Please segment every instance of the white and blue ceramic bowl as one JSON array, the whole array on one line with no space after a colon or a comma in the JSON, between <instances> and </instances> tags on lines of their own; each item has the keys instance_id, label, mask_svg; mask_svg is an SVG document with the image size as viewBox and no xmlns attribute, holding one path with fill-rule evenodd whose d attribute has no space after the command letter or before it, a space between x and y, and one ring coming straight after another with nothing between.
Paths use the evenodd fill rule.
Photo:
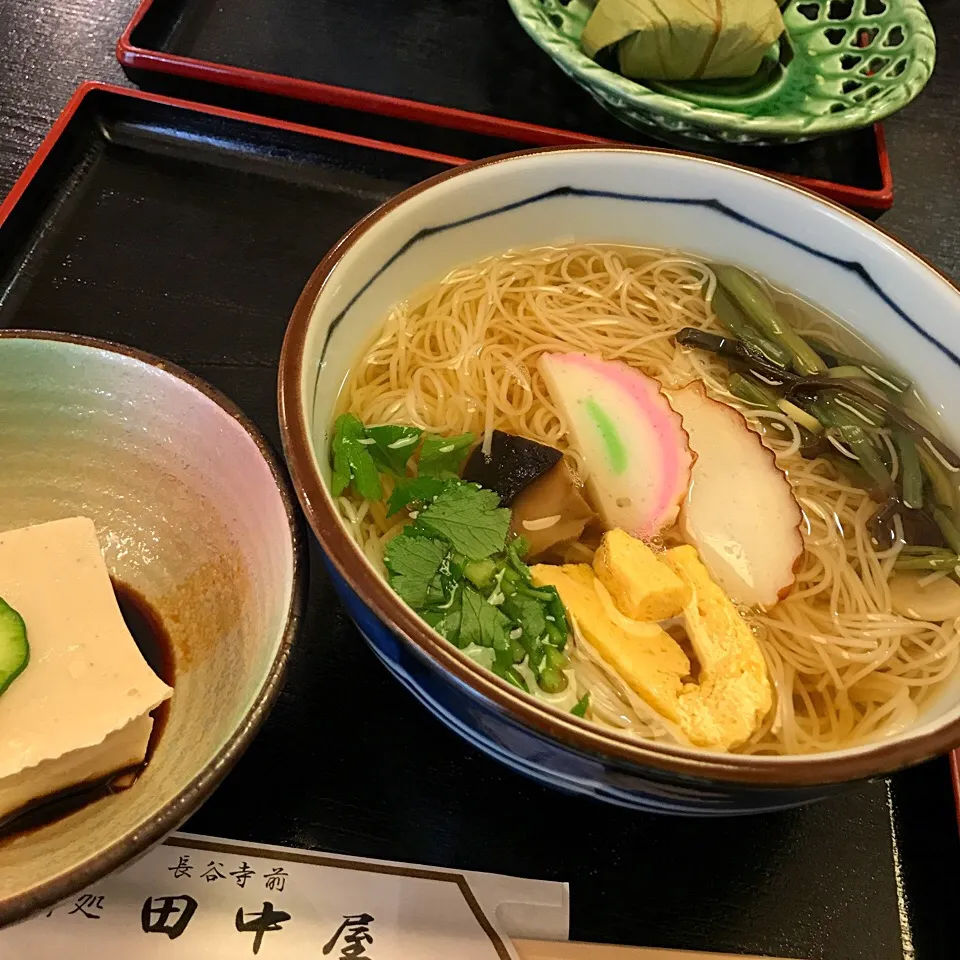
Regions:
<instances>
[{"instance_id":1,"label":"white and blue ceramic bowl","mask_svg":"<svg viewBox=\"0 0 960 960\"><path fill-rule=\"evenodd\" d=\"M872 745L814 756L760 757L718 754L640 742L539 704L478 666L426 626L391 590L356 548L329 495L328 441L335 401L347 373L374 336L392 304L459 265L511 248L553 242L594 241L678 248L710 259L736 261L838 315L918 381L950 440L960 442L960 399L956 396L960 343L960 291L930 265L868 222L812 194L759 173L705 158L627 148L548 148L461 166L404 192L359 223L321 262L297 305L286 336L280 370L280 408L286 454L302 504L326 554L337 589L357 625L387 669L430 710L474 745L539 781L636 809L701 815L759 811L799 804L827 795L849 781L882 775L945 751L960 742L960 675L930 704L912 729Z\"/></svg>"}]
</instances>

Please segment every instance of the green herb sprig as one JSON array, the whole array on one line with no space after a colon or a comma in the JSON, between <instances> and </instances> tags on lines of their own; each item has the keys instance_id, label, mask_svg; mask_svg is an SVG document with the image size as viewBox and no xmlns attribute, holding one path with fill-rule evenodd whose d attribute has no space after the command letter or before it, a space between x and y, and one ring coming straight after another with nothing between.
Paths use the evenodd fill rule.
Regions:
<instances>
[{"instance_id":1,"label":"green herb sprig","mask_svg":"<svg viewBox=\"0 0 960 960\"><path fill-rule=\"evenodd\" d=\"M527 547L523 538L509 538L510 510L501 506L497 493L458 479L458 473L477 438L470 432L452 438L425 434L417 428L392 425L366 428L354 414L344 414L336 420L331 448L332 464L331 490L336 496L351 488L363 498L380 502L385 498L381 475L393 476L394 484L386 503L388 516L406 510L413 522L387 544L384 559L391 587L432 627L461 650L475 645L493 651L493 672L522 689L529 690L518 664L527 664L542 691L560 693L568 684L564 671L570 662L564 651L569 630L564 607L554 586L536 587L523 558ZM418 477L408 476L408 464L416 456Z\"/></svg>"},{"instance_id":2,"label":"green herb sprig","mask_svg":"<svg viewBox=\"0 0 960 960\"><path fill-rule=\"evenodd\" d=\"M493 672L526 691L529 686L516 665L526 662L544 692L561 692L567 685L568 657L563 653L568 631L565 611L555 587L534 587L528 566L520 559L527 548L521 537L508 541L510 514L493 492L459 480L445 480L439 494L421 501L413 523L388 543L384 559L391 587L446 639L461 649L474 645L493 650Z\"/></svg>"}]
</instances>

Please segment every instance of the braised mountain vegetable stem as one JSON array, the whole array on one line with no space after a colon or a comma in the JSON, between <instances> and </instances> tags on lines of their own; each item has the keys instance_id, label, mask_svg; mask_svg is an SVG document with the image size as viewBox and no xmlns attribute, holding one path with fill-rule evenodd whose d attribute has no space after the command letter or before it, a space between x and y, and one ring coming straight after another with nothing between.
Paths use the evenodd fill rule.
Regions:
<instances>
[{"instance_id":1,"label":"braised mountain vegetable stem","mask_svg":"<svg viewBox=\"0 0 960 960\"><path fill-rule=\"evenodd\" d=\"M781 398L778 402L778 409L792 419L796 423L810 433L815 435L823 431L823 423L808 413L804 410L785 398Z\"/></svg>"},{"instance_id":2,"label":"braised mountain vegetable stem","mask_svg":"<svg viewBox=\"0 0 960 960\"><path fill-rule=\"evenodd\" d=\"M818 377L800 378L786 390L788 396L811 392L827 391L844 393L850 392L882 409L889 420L913 434L918 443L927 443L953 468L960 470L960 457L948 446L925 427L920 424L872 387L853 381L839 381Z\"/></svg>"},{"instance_id":3,"label":"braised mountain vegetable stem","mask_svg":"<svg viewBox=\"0 0 960 960\"><path fill-rule=\"evenodd\" d=\"M730 333L770 362L784 369L790 366L792 358L791 352L781 344L767 338L754 328L743 315L740 309L730 298L722 287L718 286L714 293L711 304L719 322Z\"/></svg>"},{"instance_id":4,"label":"braised mountain vegetable stem","mask_svg":"<svg viewBox=\"0 0 960 960\"><path fill-rule=\"evenodd\" d=\"M778 402L779 398L774 390L754 379L735 371L730 374L727 386L731 394L744 402L773 411L779 411Z\"/></svg>"},{"instance_id":5,"label":"braised mountain vegetable stem","mask_svg":"<svg viewBox=\"0 0 960 960\"><path fill-rule=\"evenodd\" d=\"M935 501L939 504L951 510L955 508L955 495L956 485L952 482L943 466L925 445L921 444L916 447L922 470L927 480Z\"/></svg>"},{"instance_id":6,"label":"braised mountain vegetable stem","mask_svg":"<svg viewBox=\"0 0 960 960\"><path fill-rule=\"evenodd\" d=\"M828 445L829 449L826 453L822 454L850 484L858 487L866 491L875 499L883 495L877 490L873 481L869 474L860 466L858 462L840 453L833 447Z\"/></svg>"},{"instance_id":7,"label":"braised mountain vegetable stem","mask_svg":"<svg viewBox=\"0 0 960 960\"><path fill-rule=\"evenodd\" d=\"M675 342L681 345L705 350L727 359L748 372L760 375L778 385L800 379L796 375L758 359L735 337L718 335L695 327L684 327L675 334Z\"/></svg>"},{"instance_id":8,"label":"braised mountain vegetable stem","mask_svg":"<svg viewBox=\"0 0 960 960\"><path fill-rule=\"evenodd\" d=\"M837 403L848 410L864 422L868 427L877 428L884 426L887 418L883 410L875 405L858 397L839 392L834 394Z\"/></svg>"},{"instance_id":9,"label":"braised mountain vegetable stem","mask_svg":"<svg viewBox=\"0 0 960 960\"><path fill-rule=\"evenodd\" d=\"M779 316L775 306L766 293L749 275L735 267L723 265L714 267L719 285L742 309L764 335L790 352L794 369L800 374L809 375L823 373L827 370L827 365L807 342Z\"/></svg>"},{"instance_id":10,"label":"braised mountain vegetable stem","mask_svg":"<svg viewBox=\"0 0 960 960\"><path fill-rule=\"evenodd\" d=\"M761 408L787 412L800 424L804 420L793 413L797 407L827 428L827 438L842 442L844 453L806 438L801 443L801 455L809 457L826 456L844 476L882 502L873 516L871 534L881 547L894 544L898 535L915 544L948 544L949 550L934 545L903 549L895 562L896 570L949 571L960 570L960 524L957 517L960 458L951 448L902 410L877 384L893 392L906 392L911 383L887 370L832 351L827 356L835 364L828 372L799 376L757 356L741 341L686 327L675 336L677 344L706 350L726 359L731 367L727 386L733 396ZM894 446L882 442L877 430L889 425ZM899 464L896 482L892 474L894 447ZM901 523L894 528L889 521L898 514Z\"/></svg>"},{"instance_id":11,"label":"braised mountain vegetable stem","mask_svg":"<svg viewBox=\"0 0 960 960\"><path fill-rule=\"evenodd\" d=\"M880 385L897 393L905 393L911 389L911 381L887 368L872 361L862 361L852 357L833 347L813 338L808 338L807 342L827 363L831 367L830 376L846 376L835 371L852 367L862 371L866 376Z\"/></svg>"},{"instance_id":12,"label":"braised mountain vegetable stem","mask_svg":"<svg viewBox=\"0 0 960 960\"><path fill-rule=\"evenodd\" d=\"M952 551L946 548L941 547L917 545L904 545L901 549L899 557L924 557L941 556L939 557L953 556Z\"/></svg>"},{"instance_id":13,"label":"braised mountain vegetable stem","mask_svg":"<svg viewBox=\"0 0 960 960\"><path fill-rule=\"evenodd\" d=\"M801 376L782 370L751 355L743 345L729 337L718 336L696 328L689 327L681 329L674 338L678 344L706 350L728 359L735 367L760 375L765 381L780 387L788 400L821 393L839 394L849 401L850 394L880 409L889 420L912 433L920 449L926 443L951 467L960 471L960 457L942 441L898 407L877 388L857 380L834 379L826 376Z\"/></svg>"},{"instance_id":14,"label":"braised mountain vegetable stem","mask_svg":"<svg viewBox=\"0 0 960 960\"><path fill-rule=\"evenodd\" d=\"M842 440L856 457L860 465L881 494L886 497L891 497L895 492L893 481L874 444L856 417L835 403L832 397L823 397L810 404L811 411L824 425L835 429Z\"/></svg>"},{"instance_id":15,"label":"braised mountain vegetable stem","mask_svg":"<svg viewBox=\"0 0 960 960\"><path fill-rule=\"evenodd\" d=\"M900 465L900 484L902 491L901 499L906 506L919 510L923 505L923 476L916 444L909 432L900 427L895 427L893 431L893 438L898 453Z\"/></svg>"},{"instance_id":16,"label":"braised mountain vegetable stem","mask_svg":"<svg viewBox=\"0 0 960 960\"><path fill-rule=\"evenodd\" d=\"M751 376L745 376L735 371L729 377L727 386L731 394L746 403L775 412L783 412L794 420L801 437L801 452L804 457L812 459L825 453L829 446L822 435L822 426L812 418L805 411L782 399L771 389ZM811 419L815 425L815 430L808 429L806 425Z\"/></svg>"},{"instance_id":17,"label":"braised mountain vegetable stem","mask_svg":"<svg viewBox=\"0 0 960 960\"><path fill-rule=\"evenodd\" d=\"M825 375L837 379L856 379L869 380L871 379L861 367L849 366L839 366L830 368L826 371Z\"/></svg>"},{"instance_id":18,"label":"braised mountain vegetable stem","mask_svg":"<svg viewBox=\"0 0 960 960\"><path fill-rule=\"evenodd\" d=\"M960 555L945 555L915 556L898 556L894 563L894 568L901 571L908 570L936 572L943 571L954 571L960 564Z\"/></svg>"},{"instance_id":19,"label":"braised mountain vegetable stem","mask_svg":"<svg viewBox=\"0 0 960 960\"><path fill-rule=\"evenodd\" d=\"M932 514L944 538L952 550L956 553L960 554L960 532L954 522L953 518L944 510L940 507L933 507Z\"/></svg>"},{"instance_id":20,"label":"braised mountain vegetable stem","mask_svg":"<svg viewBox=\"0 0 960 960\"><path fill-rule=\"evenodd\" d=\"M804 410L786 399L779 397L771 388L751 377L746 377L734 371L728 381L728 388L733 395L747 403L777 412L783 412L808 433L818 434L823 428L821 424Z\"/></svg>"}]
</instances>

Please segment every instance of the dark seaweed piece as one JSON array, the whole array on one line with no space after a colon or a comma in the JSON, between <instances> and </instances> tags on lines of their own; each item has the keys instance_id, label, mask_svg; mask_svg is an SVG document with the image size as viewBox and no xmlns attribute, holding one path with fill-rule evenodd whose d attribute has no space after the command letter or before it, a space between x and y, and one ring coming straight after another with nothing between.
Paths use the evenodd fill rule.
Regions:
<instances>
[{"instance_id":1,"label":"dark seaweed piece","mask_svg":"<svg viewBox=\"0 0 960 960\"><path fill-rule=\"evenodd\" d=\"M681 345L705 350L745 365L751 370L755 369L769 374L783 384L800 378L761 358L737 338L720 336L694 327L685 327L675 334L675 342Z\"/></svg>"},{"instance_id":2,"label":"dark seaweed piece","mask_svg":"<svg viewBox=\"0 0 960 960\"><path fill-rule=\"evenodd\" d=\"M947 543L940 528L936 522L926 511L907 508L896 499L891 499L879 507L867 522L867 529L879 550L891 548L896 540L894 517L900 515L904 538L907 544L935 547L946 547Z\"/></svg>"},{"instance_id":3,"label":"dark seaweed piece","mask_svg":"<svg viewBox=\"0 0 960 960\"><path fill-rule=\"evenodd\" d=\"M800 453L803 458L809 460L814 460L830 452L832 448L823 432L815 434L808 430L802 427L798 427L801 437Z\"/></svg>"},{"instance_id":4,"label":"dark seaweed piece","mask_svg":"<svg viewBox=\"0 0 960 960\"><path fill-rule=\"evenodd\" d=\"M555 466L562 457L562 451L533 440L501 431L495 430L492 437L491 455L486 458L480 445L473 450L463 469L462 479L494 491L500 496L502 505L509 506L517 495L531 483Z\"/></svg>"}]
</instances>

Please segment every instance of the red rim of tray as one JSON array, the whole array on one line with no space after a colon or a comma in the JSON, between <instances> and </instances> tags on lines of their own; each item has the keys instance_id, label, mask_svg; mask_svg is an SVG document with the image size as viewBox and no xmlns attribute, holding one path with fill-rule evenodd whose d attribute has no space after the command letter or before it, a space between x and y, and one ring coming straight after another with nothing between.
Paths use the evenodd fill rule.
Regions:
<instances>
[{"instance_id":1,"label":"red rim of tray","mask_svg":"<svg viewBox=\"0 0 960 960\"><path fill-rule=\"evenodd\" d=\"M213 62L135 46L130 38L155 1L143 0L116 45L116 55L122 66L261 93L332 106L543 146L571 144L606 143L625 144L577 132L544 126L402 98ZM881 180L881 187L875 190L795 175L763 171L804 187L842 204L863 210L883 211L892 208L894 195L892 174L882 126L876 123L873 128Z\"/></svg>"},{"instance_id":2,"label":"red rim of tray","mask_svg":"<svg viewBox=\"0 0 960 960\"><path fill-rule=\"evenodd\" d=\"M960 828L960 747L950 754L951 777L953 784L954 794L958 820L958 828Z\"/></svg>"},{"instance_id":3,"label":"red rim of tray","mask_svg":"<svg viewBox=\"0 0 960 960\"><path fill-rule=\"evenodd\" d=\"M0 225L7 218L52 149L88 95L100 91L139 100L167 105L209 115L247 122L258 126L271 128L417 158L450 166L457 166L467 162L465 159L354 135L261 116L231 109L223 108L97 81L87 81L78 87L29 162L8 193L0 202Z\"/></svg>"}]
</instances>

